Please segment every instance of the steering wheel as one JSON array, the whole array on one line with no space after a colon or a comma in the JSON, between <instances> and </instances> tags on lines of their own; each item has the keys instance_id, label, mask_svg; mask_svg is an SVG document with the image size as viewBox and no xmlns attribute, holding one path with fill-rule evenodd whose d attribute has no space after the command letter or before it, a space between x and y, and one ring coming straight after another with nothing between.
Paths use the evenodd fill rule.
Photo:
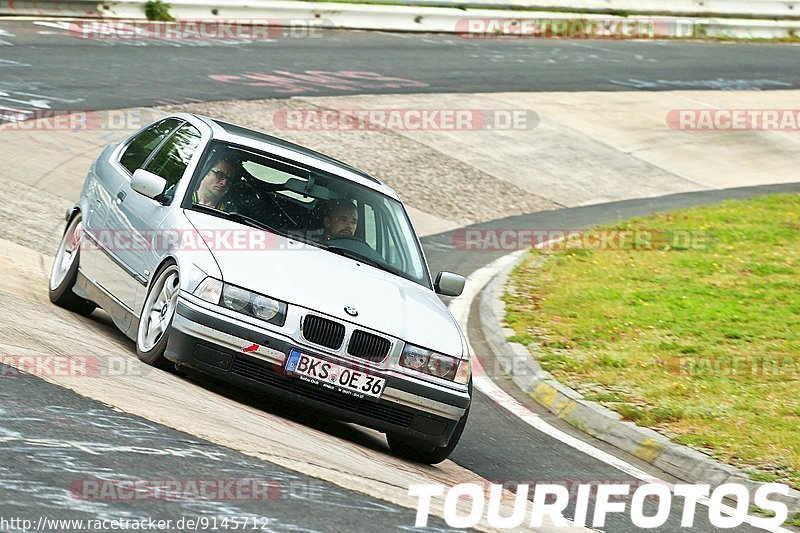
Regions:
<instances>
[{"instance_id":1,"label":"steering wheel","mask_svg":"<svg viewBox=\"0 0 800 533\"><path fill-rule=\"evenodd\" d=\"M380 264L384 264L385 262L384 258L368 244L365 240L358 236L354 235L336 235L327 241L327 243L343 248L362 255L366 259L374 261Z\"/></svg>"}]
</instances>

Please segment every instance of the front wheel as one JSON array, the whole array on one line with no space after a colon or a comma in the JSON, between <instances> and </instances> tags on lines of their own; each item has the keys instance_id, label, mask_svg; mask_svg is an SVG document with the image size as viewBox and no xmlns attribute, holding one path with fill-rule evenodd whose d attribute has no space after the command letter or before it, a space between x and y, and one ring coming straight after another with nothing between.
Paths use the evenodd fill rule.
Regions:
<instances>
[{"instance_id":1,"label":"front wheel","mask_svg":"<svg viewBox=\"0 0 800 533\"><path fill-rule=\"evenodd\" d=\"M82 223L82 215L78 212L70 221L60 243L53 263L49 283L49 298L52 303L69 310L84 315L89 315L97 306L92 302L78 296L72 291L77 279L83 228Z\"/></svg>"},{"instance_id":2,"label":"front wheel","mask_svg":"<svg viewBox=\"0 0 800 533\"><path fill-rule=\"evenodd\" d=\"M179 274L177 265L170 263L160 269L154 277L146 298L139 321L136 340L137 355L140 360L148 364L164 369L168 369L172 366L163 355L167 346L168 336L176 308L179 289Z\"/></svg>"},{"instance_id":3,"label":"front wheel","mask_svg":"<svg viewBox=\"0 0 800 533\"><path fill-rule=\"evenodd\" d=\"M410 460L431 465L440 463L449 457L456 447L464 431L469 413L469 407L464 414L458 423L447 445L440 447L427 448L395 434L387 434L387 441L391 450L395 453Z\"/></svg>"}]
</instances>

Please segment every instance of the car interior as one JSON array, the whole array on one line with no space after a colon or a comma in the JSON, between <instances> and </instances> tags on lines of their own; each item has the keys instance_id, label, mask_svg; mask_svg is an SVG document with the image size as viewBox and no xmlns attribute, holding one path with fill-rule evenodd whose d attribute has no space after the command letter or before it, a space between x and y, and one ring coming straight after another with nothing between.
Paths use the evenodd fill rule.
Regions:
<instances>
[{"instance_id":1,"label":"car interior","mask_svg":"<svg viewBox=\"0 0 800 533\"><path fill-rule=\"evenodd\" d=\"M427 277L419 261L412 258L406 246L399 244L403 238L383 195L368 188L316 169L312 170L239 147L218 143L210 149L194 180L194 191L199 185L199 178L204 175L222 158L235 161L235 178L222 199L223 211L229 215L241 215L280 234L313 244L341 254L361 258L404 277L424 284ZM356 207L359 221L353 237L343 236L327 240L324 236L324 219L329 210L339 202L348 202Z\"/></svg>"}]
</instances>

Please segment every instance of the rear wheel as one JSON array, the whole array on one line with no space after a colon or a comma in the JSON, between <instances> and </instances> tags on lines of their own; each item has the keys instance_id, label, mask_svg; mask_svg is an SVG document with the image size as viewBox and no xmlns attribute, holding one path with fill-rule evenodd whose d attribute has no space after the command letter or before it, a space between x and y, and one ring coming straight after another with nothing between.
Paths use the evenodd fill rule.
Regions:
<instances>
[{"instance_id":1,"label":"rear wheel","mask_svg":"<svg viewBox=\"0 0 800 533\"><path fill-rule=\"evenodd\" d=\"M77 213L70 221L60 243L52 267L49 284L49 298L51 302L71 311L84 315L90 314L97 306L93 303L75 294L72 290L77 279L83 230L81 213Z\"/></svg>"},{"instance_id":2,"label":"rear wheel","mask_svg":"<svg viewBox=\"0 0 800 533\"><path fill-rule=\"evenodd\" d=\"M176 308L179 288L179 274L177 264L169 263L160 269L156 274L148 292L139 322L136 340L137 354L140 360L148 364L169 370L173 365L163 355L167 346L168 336Z\"/></svg>"}]
</instances>

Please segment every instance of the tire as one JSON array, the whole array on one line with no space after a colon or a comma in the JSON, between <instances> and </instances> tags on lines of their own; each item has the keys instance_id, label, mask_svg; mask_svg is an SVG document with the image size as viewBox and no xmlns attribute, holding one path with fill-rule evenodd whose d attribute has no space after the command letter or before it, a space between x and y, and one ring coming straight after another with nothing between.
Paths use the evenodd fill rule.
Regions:
<instances>
[{"instance_id":1,"label":"tire","mask_svg":"<svg viewBox=\"0 0 800 533\"><path fill-rule=\"evenodd\" d=\"M173 365L164 356L170 330L176 307L180 281L177 264L170 262L161 267L154 277L147 294L137 329L136 342L137 356L141 361L153 366L166 370L172 369Z\"/></svg>"},{"instance_id":2,"label":"tire","mask_svg":"<svg viewBox=\"0 0 800 533\"><path fill-rule=\"evenodd\" d=\"M393 452L403 457L413 461L432 465L440 463L449 457L456 447L462 435L466 425L470 409L469 406L459 421L447 445L440 447L425 447L423 443L419 442L416 443L401 436L389 433L387 436L387 441L390 448ZM472 391L472 383L470 382L469 386L470 396Z\"/></svg>"},{"instance_id":3,"label":"tire","mask_svg":"<svg viewBox=\"0 0 800 533\"><path fill-rule=\"evenodd\" d=\"M51 272L49 283L49 298L52 303L69 310L86 316L96 309L97 305L77 295L72 291L77 279L80 257L80 251L82 239L82 216L79 211L73 217L68 224L58 248Z\"/></svg>"}]
</instances>

